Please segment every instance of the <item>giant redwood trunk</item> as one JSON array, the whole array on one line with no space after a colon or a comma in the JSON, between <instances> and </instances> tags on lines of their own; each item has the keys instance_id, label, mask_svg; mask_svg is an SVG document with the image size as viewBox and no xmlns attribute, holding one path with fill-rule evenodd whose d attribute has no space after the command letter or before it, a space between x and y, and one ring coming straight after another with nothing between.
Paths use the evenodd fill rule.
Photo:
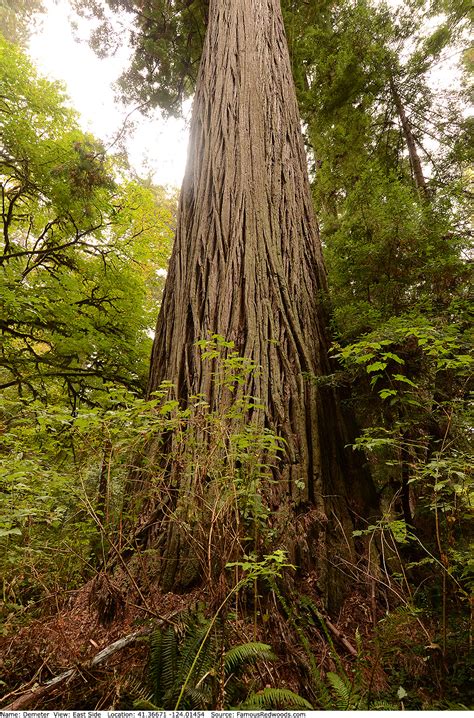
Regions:
<instances>
[{"instance_id":1,"label":"giant redwood trunk","mask_svg":"<svg viewBox=\"0 0 474 718\"><path fill-rule=\"evenodd\" d=\"M307 568L313 565L331 591L337 590L333 563L341 545L346 560L353 560L349 493L354 501L362 494L346 448L348 438L338 403L331 389L319 389L313 378L329 373L327 332L321 298L327 288L317 225L312 206L306 160L279 0L211 0L208 27L194 101L188 161L181 193L176 236L154 342L148 392L154 391L164 379L173 382L181 405L197 394L204 394L213 409L219 409L224 396L212 382L213 362L203 362L196 342L215 333L235 342L236 351L258 364L261 370L250 375L242 393L258 397L265 408L249 418L274 431L285 440L285 450L278 467L278 501L290 504L296 522L301 521L293 557ZM186 550L173 531L167 533L163 558L175 566L167 575L168 588L181 579L179 563ZM179 476L175 474L176 490L179 495Z\"/></svg>"}]
</instances>

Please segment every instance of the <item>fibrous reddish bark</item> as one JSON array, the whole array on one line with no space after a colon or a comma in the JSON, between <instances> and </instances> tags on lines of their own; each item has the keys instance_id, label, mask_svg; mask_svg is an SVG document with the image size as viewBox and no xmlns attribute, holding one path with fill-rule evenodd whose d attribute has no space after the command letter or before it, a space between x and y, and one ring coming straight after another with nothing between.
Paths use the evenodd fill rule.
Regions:
<instances>
[{"instance_id":1,"label":"fibrous reddish bark","mask_svg":"<svg viewBox=\"0 0 474 718\"><path fill-rule=\"evenodd\" d=\"M211 0L208 27L194 101L188 161L180 199L176 236L152 353L149 392L154 391L164 379L173 382L182 405L193 395L203 394L215 410L224 398L212 379L213 365L202 362L196 342L215 333L234 341L237 351L261 367L250 377L242 393L258 397L266 408L256 419L285 439L286 447L279 469L280 492L296 504L311 506L318 513L320 525L332 526L332 511L338 514L337 521L350 533L346 490L349 477L344 447L348 440L332 389L320 390L312 378L329 372L327 332L321 298L327 288L316 220L313 212L306 159L279 0Z\"/></svg>"}]
</instances>

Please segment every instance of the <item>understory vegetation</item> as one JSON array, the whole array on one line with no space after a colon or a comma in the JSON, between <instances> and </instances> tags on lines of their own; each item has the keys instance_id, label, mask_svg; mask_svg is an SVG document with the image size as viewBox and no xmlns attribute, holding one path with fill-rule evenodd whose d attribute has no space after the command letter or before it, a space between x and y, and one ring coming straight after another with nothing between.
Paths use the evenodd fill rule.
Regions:
<instances>
[{"instance_id":1,"label":"understory vegetation","mask_svg":"<svg viewBox=\"0 0 474 718\"><path fill-rule=\"evenodd\" d=\"M261 398L241 393L248 375L260 370L221 335L202 336L198 344L202 360L216 366L209 394L222 397L219 411L211 409L210 395L197 395L183 408L170 381L146 396L149 355L176 223L176 195L134 174L123 151L110 150L83 129L61 86L41 78L22 48L0 36L0 177L3 245L0 260L0 628L2 706L10 707L37 682L42 685L74 664L87 667L93 652L136 630L128 662L90 668L88 680L31 699L28 708L323 710L469 709L474 701L470 685L474 578L472 452L472 305L470 301L472 166L472 122L467 107L472 53L464 42L469 9L462 1L430 3L404 1L397 10L379 3L343 0L329 3L282 3L300 111L304 124L314 203L328 272L328 293L316 299L328 310L332 335L330 375L305 377L323 392L338 391L360 428L352 447L372 475L380 508L373 522L360 517L351 537L357 551L329 558L347 589L337 613L330 614L321 571L301 571L296 538L305 534L304 518L279 501L278 472L285 443L277 433L248 418L262 411ZM206 12L197 0L178 10L165 1L155 3L157 35L139 52L144 30L135 20L135 63L121 81L123 91L142 101L147 52L169 57L153 100L173 114L193 88L197 37L186 43L186 32ZM186 592L160 590L176 569L168 555L162 566L159 536L149 541L157 529L176 537L176 563L184 560ZM434 82L447 58L456 57L449 88ZM12 29L11 1L0 29L18 41L25 28ZM173 56L166 51L170 26L178 37ZM318 551L307 537L307 551Z\"/></svg>"}]
</instances>

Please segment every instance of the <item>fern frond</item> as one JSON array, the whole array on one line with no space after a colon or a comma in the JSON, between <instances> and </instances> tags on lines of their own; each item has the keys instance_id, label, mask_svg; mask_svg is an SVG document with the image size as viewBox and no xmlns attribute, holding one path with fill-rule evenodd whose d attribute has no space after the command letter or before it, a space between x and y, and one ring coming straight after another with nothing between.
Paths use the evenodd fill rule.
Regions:
<instances>
[{"instance_id":1,"label":"fern frond","mask_svg":"<svg viewBox=\"0 0 474 718\"><path fill-rule=\"evenodd\" d=\"M151 702L147 700L143 699L136 699L133 703L133 709L139 711L137 710L156 711L161 711L162 709Z\"/></svg>"},{"instance_id":2,"label":"fern frond","mask_svg":"<svg viewBox=\"0 0 474 718\"><path fill-rule=\"evenodd\" d=\"M246 700L236 708L238 710L247 709L252 710L291 709L314 710L313 706L301 696L288 689L274 688L268 687L256 693L250 694Z\"/></svg>"},{"instance_id":3,"label":"fern frond","mask_svg":"<svg viewBox=\"0 0 474 718\"><path fill-rule=\"evenodd\" d=\"M180 710L205 710L209 708L210 702L210 692L202 689L198 689L194 687L187 687L184 692Z\"/></svg>"},{"instance_id":4,"label":"fern frond","mask_svg":"<svg viewBox=\"0 0 474 718\"><path fill-rule=\"evenodd\" d=\"M224 659L224 671L226 675L233 673L239 673L244 667L250 663L254 663L267 660L275 660L276 656L272 651L270 645L258 642L249 642L235 646L226 652Z\"/></svg>"},{"instance_id":5,"label":"fern frond","mask_svg":"<svg viewBox=\"0 0 474 718\"><path fill-rule=\"evenodd\" d=\"M161 670L162 656L162 632L158 629L151 634L150 639L150 651L149 674L150 682L154 688L159 679L159 675Z\"/></svg>"},{"instance_id":6,"label":"fern frond","mask_svg":"<svg viewBox=\"0 0 474 718\"><path fill-rule=\"evenodd\" d=\"M206 636L208 629L208 622L197 625L190 626L180 651L178 675L176 677L176 682L182 685L192 669L192 683L197 683L201 677L203 672L207 672L213 663L213 659L212 644L210 640L206 640L206 645L203 646L196 662L196 656Z\"/></svg>"},{"instance_id":7,"label":"fern frond","mask_svg":"<svg viewBox=\"0 0 474 718\"><path fill-rule=\"evenodd\" d=\"M352 692L352 685L348 680L333 672L327 672L326 677L332 689L336 704L335 706L337 710L347 710L351 704Z\"/></svg>"},{"instance_id":8,"label":"fern frond","mask_svg":"<svg viewBox=\"0 0 474 718\"><path fill-rule=\"evenodd\" d=\"M370 704L370 710L374 710L381 711L385 710L390 711L390 710L397 711L399 710L399 706L390 702L381 700L383 701L376 701Z\"/></svg>"},{"instance_id":9,"label":"fern frond","mask_svg":"<svg viewBox=\"0 0 474 718\"><path fill-rule=\"evenodd\" d=\"M152 643L151 662L159 662L158 666L154 668L155 682L153 686L153 700L158 704L162 704L165 697L169 691L173 690L176 681L178 670L178 637L174 628L170 626L161 635L161 640L158 653L158 641L156 641L156 656L154 657L154 649Z\"/></svg>"},{"instance_id":10,"label":"fern frond","mask_svg":"<svg viewBox=\"0 0 474 718\"><path fill-rule=\"evenodd\" d=\"M304 621L308 624L315 627L319 624L315 622L315 618L317 619L319 612L318 606L314 602L312 599L305 595L303 595L297 598L297 605L304 613Z\"/></svg>"}]
</instances>

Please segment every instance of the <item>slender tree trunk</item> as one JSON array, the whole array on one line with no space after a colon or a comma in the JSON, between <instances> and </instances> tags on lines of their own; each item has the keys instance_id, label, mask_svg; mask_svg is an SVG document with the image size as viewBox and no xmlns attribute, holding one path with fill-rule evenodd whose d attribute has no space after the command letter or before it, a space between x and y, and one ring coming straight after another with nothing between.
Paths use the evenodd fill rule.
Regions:
<instances>
[{"instance_id":1,"label":"slender tree trunk","mask_svg":"<svg viewBox=\"0 0 474 718\"><path fill-rule=\"evenodd\" d=\"M423 197L428 197L428 192L425 179L423 173L421 162L417 149L415 139L413 135L410 122L407 116L398 90L392 78L390 78L390 88L392 96L401 125L407 148L412 169L414 181L417 188Z\"/></svg>"},{"instance_id":2,"label":"slender tree trunk","mask_svg":"<svg viewBox=\"0 0 474 718\"><path fill-rule=\"evenodd\" d=\"M173 382L182 406L193 396L203 393L214 411L225 401L222 391L212 380L215 365L202 361L196 342L215 333L235 342L236 351L255 362L261 369L251 375L240 393L258 397L266 409L254 411L248 419L274 431L285 440L285 453L278 470L278 500L310 509L311 518L302 522L299 532L304 538L296 551L297 559L307 566L318 561L322 552L328 557L337 542L344 543L347 561L353 557L349 505L352 499L355 511L362 512L363 479L358 478L346 448L349 439L333 389L319 389L313 378L329 373L328 342L322 299L327 286L307 173L307 165L279 0L211 0L208 27L194 101L188 161L181 194L175 242L152 352L149 392L154 391L165 379ZM168 535L166 552L183 555L175 536ZM177 574L167 575L171 586Z\"/></svg>"},{"instance_id":3,"label":"slender tree trunk","mask_svg":"<svg viewBox=\"0 0 474 718\"><path fill-rule=\"evenodd\" d=\"M96 503L96 510L103 523L104 527L106 527L109 521L109 503L110 481L110 469L112 449L112 445L110 440L107 436L104 443L103 454L100 472Z\"/></svg>"}]
</instances>

